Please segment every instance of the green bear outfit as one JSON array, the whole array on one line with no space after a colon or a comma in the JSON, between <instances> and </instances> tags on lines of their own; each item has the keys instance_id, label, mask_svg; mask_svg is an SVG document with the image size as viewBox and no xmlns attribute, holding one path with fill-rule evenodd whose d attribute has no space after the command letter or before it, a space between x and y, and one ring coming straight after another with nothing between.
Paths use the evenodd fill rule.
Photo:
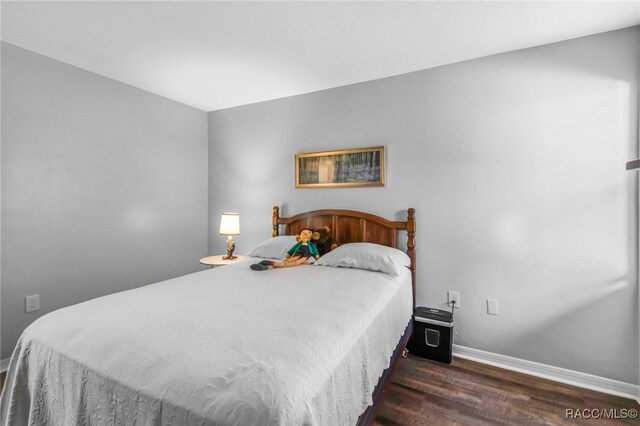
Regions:
<instances>
[{"instance_id":1,"label":"green bear outfit","mask_svg":"<svg viewBox=\"0 0 640 426\"><path fill-rule=\"evenodd\" d=\"M308 253L304 253L302 247L304 243L300 242L296 243L287 253L292 257L296 255L301 255L305 257L311 256L315 258L319 257L319 253L318 249L314 243L310 241L307 242Z\"/></svg>"}]
</instances>

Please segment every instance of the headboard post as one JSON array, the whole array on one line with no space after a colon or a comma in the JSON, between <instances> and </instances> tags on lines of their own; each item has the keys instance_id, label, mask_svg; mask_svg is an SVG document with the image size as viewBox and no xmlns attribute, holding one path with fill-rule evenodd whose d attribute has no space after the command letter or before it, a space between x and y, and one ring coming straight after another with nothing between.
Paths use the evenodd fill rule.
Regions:
<instances>
[{"instance_id":1,"label":"headboard post","mask_svg":"<svg viewBox=\"0 0 640 426\"><path fill-rule=\"evenodd\" d=\"M272 226L273 230L272 233L272 237L275 237L279 235L279 226L278 222L279 218L279 209L278 205L273 207L272 222Z\"/></svg>"},{"instance_id":2,"label":"headboard post","mask_svg":"<svg viewBox=\"0 0 640 426\"><path fill-rule=\"evenodd\" d=\"M407 221L407 253L411 261L411 266L413 294L414 309L416 304L416 293L415 295L416 287L416 264L415 241L416 222L415 217L415 208L409 208L407 212L408 212Z\"/></svg>"}]
</instances>

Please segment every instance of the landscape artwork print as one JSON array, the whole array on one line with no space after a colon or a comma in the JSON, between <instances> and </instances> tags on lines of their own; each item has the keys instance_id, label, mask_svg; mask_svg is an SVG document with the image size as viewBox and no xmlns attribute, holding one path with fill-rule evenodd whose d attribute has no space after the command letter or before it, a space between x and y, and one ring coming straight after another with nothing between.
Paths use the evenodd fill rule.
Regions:
<instances>
[{"instance_id":1,"label":"landscape artwork print","mask_svg":"<svg viewBox=\"0 0 640 426\"><path fill-rule=\"evenodd\" d=\"M363 148L299 154L295 155L296 169L296 188L321 188L344 187L384 186L384 147L375 147L371 148Z\"/></svg>"}]
</instances>

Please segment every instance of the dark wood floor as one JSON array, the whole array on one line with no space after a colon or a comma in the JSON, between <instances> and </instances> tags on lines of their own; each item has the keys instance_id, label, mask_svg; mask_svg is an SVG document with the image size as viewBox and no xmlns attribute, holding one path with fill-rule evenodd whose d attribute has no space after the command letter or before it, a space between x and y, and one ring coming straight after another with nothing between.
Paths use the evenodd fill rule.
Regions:
<instances>
[{"instance_id":1,"label":"dark wood floor","mask_svg":"<svg viewBox=\"0 0 640 426\"><path fill-rule=\"evenodd\" d=\"M451 365L441 364L410 355L400 360L392 377L374 426L461 425L477 426L484 425L589 425L593 426L608 425L619 426L640 424L639 419L565 419L566 409L613 409L620 413L625 409L639 411L640 407L636 401L587 390L458 358ZM0 376L0 390L6 377L3 372Z\"/></svg>"},{"instance_id":2,"label":"dark wood floor","mask_svg":"<svg viewBox=\"0 0 640 426\"><path fill-rule=\"evenodd\" d=\"M616 409L620 418L624 415L622 409L640 411L640 406L635 400L617 397L514 372L455 357L451 365L437 363L410 355L400 360L388 386L382 405L374 424L379 426L404 425L527 425L531 424L542 425L640 425L639 419L566 419L566 409Z\"/></svg>"}]
</instances>

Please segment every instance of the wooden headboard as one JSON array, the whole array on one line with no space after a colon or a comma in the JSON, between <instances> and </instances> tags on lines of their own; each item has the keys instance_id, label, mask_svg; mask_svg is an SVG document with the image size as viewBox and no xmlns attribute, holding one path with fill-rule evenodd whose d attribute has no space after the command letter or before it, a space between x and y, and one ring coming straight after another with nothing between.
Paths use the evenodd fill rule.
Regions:
<instances>
[{"instance_id":1,"label":"wooden headboard","mask_svg":"<svg viewBox=\"0 0 640 426\"><path fill-rule=\"evenodd\" d=\"M406 251L411 261L410 269L412 274L413 300L415 305L416 260L415 251L415 234L416 228L415 209L411 208L407 209L407 221L391 221L376 215L357 211L336 209L330 210L318 210L301 213L288 218L279 217L279 206L274 206L272 219L273 231L273 236L284 235L294 235L305 229L319 229L325 226L330 228L332 236L341 244L356 242L369 242L401 249L398 245L398 231L407 231L407 244ZM281 224L284 229L280 232Z\"/></svg>"}]
</instances>

